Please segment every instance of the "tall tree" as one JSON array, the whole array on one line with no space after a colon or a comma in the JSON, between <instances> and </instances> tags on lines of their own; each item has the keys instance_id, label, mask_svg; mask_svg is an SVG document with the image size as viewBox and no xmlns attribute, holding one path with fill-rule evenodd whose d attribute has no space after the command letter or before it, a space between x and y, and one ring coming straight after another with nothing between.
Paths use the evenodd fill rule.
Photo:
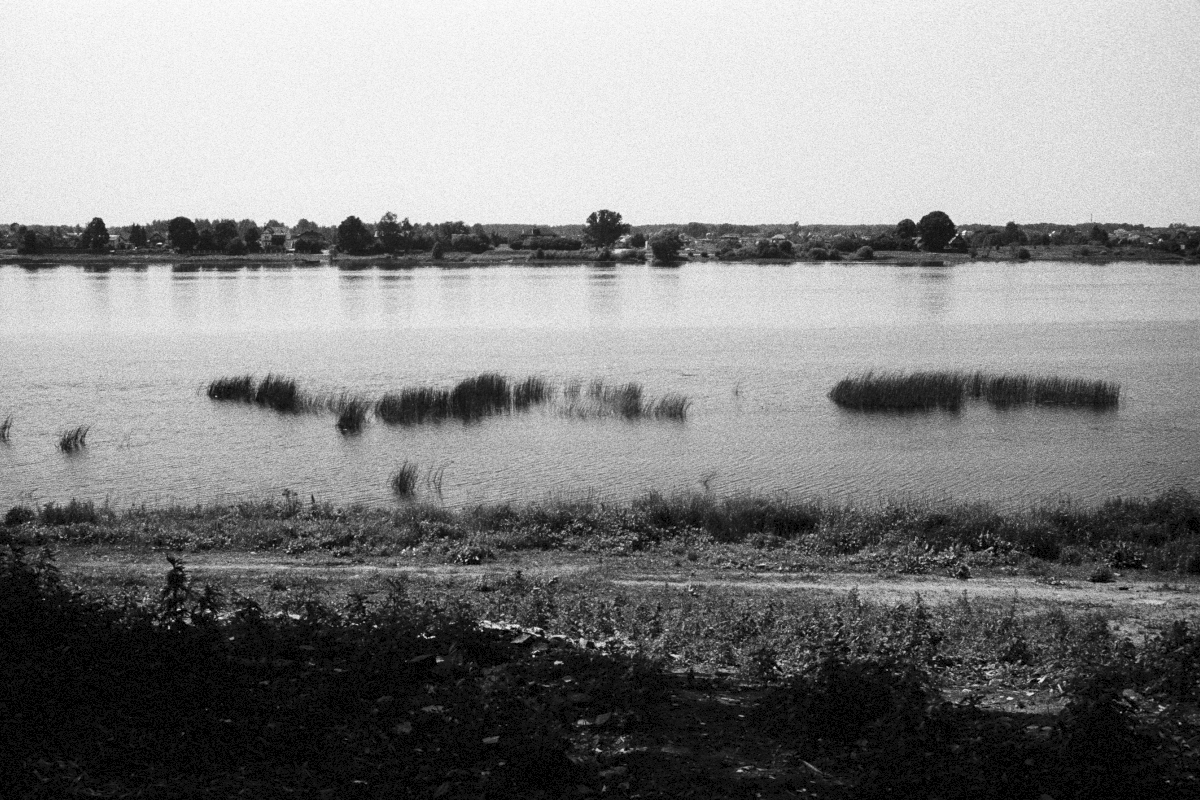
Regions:
<instances>
[{"instance_id":1,"label":"tall tree","mask_svg":"<svg viewBox=\"0 0 1200 800\"><path fill-rule=\"evenodd\" d=\"M948 215L941 211L933 211L920 219L917 227L922 240L922 246L927 250L937 252L942 251L956 233L956 227Z\"/></svg>"},{"instance_id":2,"label":"tall tree","mask_svg":"<svg viewBox=\"0 0 1200 800\"><path fill-rule=\"evenodd\" d=\"M129 240L134 247L141 248L146 246L148 239L148 235L144 226L137 224L133 224L130 229Z\"/></svg>"},{"instance_id":3,"label":"tall tree","mask_svg":"<svg viewBox=\"0 0 1200 800\"><path fill-rule=\"evenodd\" d=\"M357 216L349 216L339 224L337 231L337 243L339 250L352 254L365 252L372 243L372 236L362 221Z\"/></svg>"},{"instance_id":4,"label":"tall tree","mask_svg":"<svg viewBox=\"0 0 1200 800\"><path fill-rule=\"evenodd\" d=\"M86 249L100 249L107 245L111 238L108 232L104 222L100 217L96 217L87 225L82 234L80 241L80 247Z\"/></svg>"},{"instance_id":5,"label":"tall tree","mask_svg":"<svg viewBox=\"0 0 1200 800\"><path fill-rule=\"evenodd\" d=\"M666 263L672 261L677 257L684 244L680 232L677 228L666 228L655 233L648 239L648 244L656 261Z\"/></svg>"},{"instance_id":6,"label":"tall tree","mask_svg":"<svg viewBox=\"0 0 1200 800\"><path fill-rule=\"evenodd\" d=\"M623 221L620 213L604 209L589 214L585 223L583 234L586 241L598 247L610 247L623 235L629 232L631 226Z\"/></svg>"},{"instance_id":7,"label":"tall tree","mask_svg":"<svg viewBox=\"0 0 1200 800\"><path fill-rule=\"evenodd\" d=\"M221 219L214 224L213 231L213 236L216 249L224 250L233 239L240 238L238 232L238 225L231 219Z\"/></svg>"},{"instance_id":8,"label":"tall tree","mask_svg":"<svg viewBox=\"0 0 1200 800\"><path fill-rule=\"evenodd\" d=\"M909 218L905 218L898 223L896 229L896 235L901 239L910 239L915 238L918 234L918 229L916 223Z\"/></svg>"},{"instance_id":9,"label":"tall tree","mask_svg":"<svg viewBox=\"0 0 1200 800\"><path fill-rule=\"evenodd\" d=\"M187 217L179 216L171 220L168 224L168 236L173 247L177 248L182 252L192 252L199 243L199 235L195 223Z\"/></svg>"},{"instance_id":10,"label":"tall tree","mask_svg":"<svg viewBox=\"0 0 1200 800\"><path fill-rule=\"evenodd\" d=\"M377 224L376 229L381 247L388 253L394 253L402 246L402 229L395 213L387 211Z\"/></svg>"}]
</instances>

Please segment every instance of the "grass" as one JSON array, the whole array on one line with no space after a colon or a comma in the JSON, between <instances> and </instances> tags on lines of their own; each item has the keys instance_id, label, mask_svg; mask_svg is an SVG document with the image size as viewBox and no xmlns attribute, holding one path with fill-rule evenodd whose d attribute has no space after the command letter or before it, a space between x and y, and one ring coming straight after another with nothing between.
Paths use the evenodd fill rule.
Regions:
<instances>
[{"instance_id":1,"label":"grass","mask_svg":"<svg viewBox=\"0 0 1200 800\"><path fill-rule=\"evenodd\" d=\"M980 372L970 373L953 371L883 372L868 372L845 378L835 384L828 396L836 404L844 408L862 411L922 411L937 410L958 411L966 399L982 400L997 408L1008 408L1025 405L1077 407L1101 410L1116 408L1119 402L1120 384L1092 380L1012 374L993 375Z\"/></svg>"},{"instance_id":2,"label":"grass","mask_svg":"<svg viewBox=\"0 0 1200 800\"><path fill-rule=\"evenodd\" d=\"M449 392L426 387L410 387L397 392L384 394L375 404L375 415L384 422L393 425L411 425L441 421L446 417L448 409Z\"/></svg>"},{"instance_id":3,"label":"grass","mask_svg":"<svg viewBox=\"0 0 1200 800\"><path fill-rule=\"evenodd\" d=\"M7 442L12 423L12 416L8 414L0 425L0 442Z\"/></svg>"},{"instance_id":4,"label":"grass","mask_svg":"<svg viewBox=\"0 0 1200 800\"><path fill-rule=\"evenodd\" d=\"M692 402L685 396L677 394L668 394L660 398L652 404L650 414L655 418L683 421L686 419L687 410Z\"/></svg>"},{"instance_id":5,"label":"grass","mask_svg":"<svg viewBox=\"0 0 1200 800\"><path fill-rule=\"evenodd\" d=\"M1018 797L1195 798L1200 767L1200 639L1194 619L1164 618L1141 637L1124 638L1119 612L1018 598L874 601L855 593L777 593L695 584L623 585L603 574L527 570L365 577L362 570L320 570L310 582L291 571L222 585L203 584L173 555L157 575L75 584L47 551L31 555L12 539L0 543L0 658L4 709L2 748L14 796L399 796L888 797L999 798ZM445 518L420 520L429 539L445 543L454 533ZM1151 497L1137 513L1179 512L1177 501ZM554 520L522 522L528 536ZM571 525L594 521L580 505ZM392 512L393 520L412 518L414 506ZM1113 506L1106 512L1116 519L1135 510Z\"/></svg>"},{"instance_id":6,"label":"grass","mask_svg":"<svg viewBox=\"0 0 1200 800\"><path fill-rule=\"evenodd\" d=\"M406 460L389 478L389 486L397 496L405 498L412 497L416 492L419 470L417 465ZM440 490L441 478L440 472L437 478L437 485Z\"/></svg>"},{"instance_id":7,"label":"grass","mask_svg":"<svg viewBox=\"0 0 1200 800\"><path fill-rule=\"evenodd\" d=\"M308 406L294 379L268 374L256 387L253 400L256 404L265 406L277 411L287 413L296 413L305 410Z\"/></svg>"},{"instance_id":8,"label":"grass","mask_svg":"<svg viewBox=\"0 0 1200 800\"><path fill-rule=\"evenodd\" d=\"M512 406L515 411L523 411L533 406L547 403L553 398L554 388L549 382L541 378L532 376L512 386Z\"/></svg>"},{"instance_id":9,"label":"grass","mask_svg":"<svg viewBox=\"0 0 1200 800\"><path fill-rule=\"evenodd\" d=\"M483 417L502 413L510 408L511 398L508 381L504 376L494 373L487 373L462 380L450 391L448 399L448 414L466 422L474 421Z\"/></svg>"},{"instance_id":10,"label":"grass","mask_svg":"<svg viewBox=\"0 0 1200 800\"><path fill-rule=\"evenodd\" d=\"M371 408L371 404L365 399L356 395L343 394L332 404L337 416L336 429L343 434L360 432L366 420L367 415Z\"/></svg>"},{"instance_id":11,"label":"grass","mask_svg":"<svg viewBox=\"0 0 1200 800\"><path fill-rule=\"evenodd\" d=\"M83 425L62 432L60 436L58 446L61 451L69 453L78 451L86 447L86 439L90 426Z\"/></svg>"},{"instance_id":12,"label":"grass","mask_svg":"<svg viewBox=\"0 0 1200 800\"><path fill-rule=\"evenodd\" d=\"M210 399L220 401L235 401L249 403L253 401L255 396L255 384L253 376L249 375L229 377L219 378L211 381L207 389L207 395Z\"/></svg>"}]
</instances>

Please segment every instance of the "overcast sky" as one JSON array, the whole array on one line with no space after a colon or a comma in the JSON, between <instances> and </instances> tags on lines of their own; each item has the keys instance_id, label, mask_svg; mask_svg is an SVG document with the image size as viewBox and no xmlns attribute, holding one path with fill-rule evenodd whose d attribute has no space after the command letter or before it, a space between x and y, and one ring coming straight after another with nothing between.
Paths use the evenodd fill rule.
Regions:
<instances>
[{"instance_id":1,"label":"overcast sky","mask_svg":"<svg viewBox=\"0 0 1200 800\"><path fill-rule=\"evenodd\" d=\"M670 222L890 223L940 208L961 223L1096 221L1200 224L1200 2L1193 0L1122 2L858 2L851 0L728 3L514 2L262 3L8 2L0 24L0 222L83 224L96 215L116 225L177 215L338 222L350 213L372 222L389 210L417 221L579 223L596 208L614 208L635 224Z\"/></svg>"}]
</instances>

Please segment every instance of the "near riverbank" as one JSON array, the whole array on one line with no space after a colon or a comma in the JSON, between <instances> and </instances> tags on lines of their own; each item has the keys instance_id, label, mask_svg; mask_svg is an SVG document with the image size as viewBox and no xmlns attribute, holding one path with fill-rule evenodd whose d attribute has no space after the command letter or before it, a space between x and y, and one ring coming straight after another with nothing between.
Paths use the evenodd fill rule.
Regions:
<instances>
[{"instance_id":1,"label":"near riverbank","mask_svg":"<svg viewBox=\"0 0 1200 800\"><path fill-rule=\"evenodd\" d=\"M118 512L77 503L8 512L0 546L1 666L6 673L0 741L24 797L50 797L81 788L105 796L331 796L336 797L687 796L1191 797L1200 771L1199 503L1183 491L1090 508L1064 505L1003 516L980 506L894 504L868 508L796 503L777 498L647 497L633 504L557 503L450 511L432 506L343 509L297 498L235 506Z\"/></svg>"}]
</instances>

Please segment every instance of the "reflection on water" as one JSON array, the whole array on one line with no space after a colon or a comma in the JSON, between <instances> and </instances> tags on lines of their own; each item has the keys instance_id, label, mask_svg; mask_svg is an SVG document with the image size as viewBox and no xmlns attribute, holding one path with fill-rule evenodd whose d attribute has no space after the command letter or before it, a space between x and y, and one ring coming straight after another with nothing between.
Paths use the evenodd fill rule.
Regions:
<instances>
[{"instance_id":1,"label":"reflection on water","mask_svg":"<svg viewBox=\"0 0 1200 800\"><path fill-rule=\"evenodd\" d=\"M977 264L938 269L852 264L756 265L699 263L666 270L637 265L574 265L353 271L326 266L225 271L156 265L143 272L0 268L0 416L14 414L10 445L0 449L0 508L25 498L163 502L258 497L289 489L340 502L390 503L385 479L403 460L445 468L446 502L469 503L592 491L623 499L651 489L785 492L864 500L912 493L1021 505L1060 492L1085 500L1152 492L1178 484L1200 492L1200 404L1193 387L1200 344L1200 279L1195 268L1167 265ZM560 386L573 379L641 382L648 397L679 391L694 401L686 424L559 417L551 412L402 430L371 422L360 437L340 437L328 415L281 416L252 406L214 405L203 394L205 382L217 376L274 372L295 376L310 391L352 390L373 397L411 384L445 386L480 371L542 376ZM1112 414L1024 408L1002 412L971 404L961 414L864 415L838 410L824 395L839 377L867 369L972 369L1085 377L1122 383L1122 407ZM84 457L66 459L54 446L61 430L92 424Z\"/></svg>"}]
</instances>

